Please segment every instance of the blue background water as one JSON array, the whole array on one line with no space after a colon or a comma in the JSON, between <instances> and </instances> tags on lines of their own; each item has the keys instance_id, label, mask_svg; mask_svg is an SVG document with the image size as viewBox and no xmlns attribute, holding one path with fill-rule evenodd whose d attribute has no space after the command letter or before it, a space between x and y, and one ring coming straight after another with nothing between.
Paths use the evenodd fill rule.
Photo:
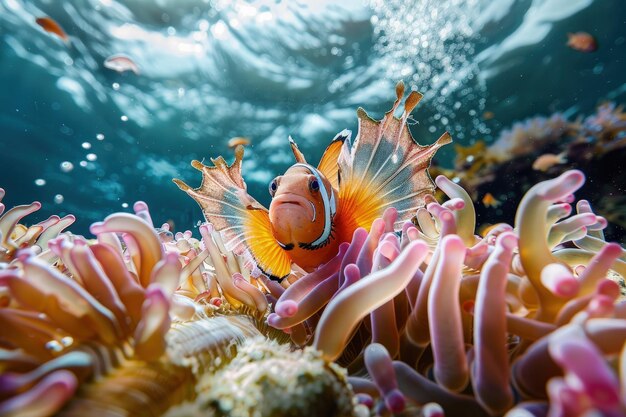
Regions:
<instances>
[{"instance_id":1,"label":"blue background water","mask_svg":"<svg viewBox=\"0 0 626 417\"><path fill-rule=\"evenodd\" d=\"M246 148L244 174L250 194L268 204L267 183L294 162L286 138L292 134L309 160L316 163L329 140L345 127L356 131L356 107L361 106L378 119L394 100L393 86L399 79L427 95L413 115L412 131L420 143L429 143L448 129L457 143L468 145L478 139L492 140L501 129L522 118L561 111L573 118L578 113L590 114L599 102L609 99L623 104L626 93L626 9L620 0L438 0L414 2L390 1L320 1L96 0L0 1L0 185L8 192L3 202L9 207L39 199L45 207L30 220L42 220L51 214L75 214L78 220L71 230L86 234L88 225L141 199L149 204L155 223L173 220L178 230L192 227L202 216L195 203L170 181L175 176L197 186L200 174L189 166L190 160L221 156L233 159L226 141L235 136L250 137L253 146ZM600 50L588 55L566 47L568 32L587 31L597 38ZM141 74L117 73L103 67L103 60L115 53L127 54L140 66ZM35 24L35 17L52 16L71 37L68 45ZM452 146L437 155L439 164L450 166L453 156ZM70 162L74 168L67 172L60 167L63 162ZM496 115L492 120L482 120L485 110Z\"/></svg>"}]
</instances>

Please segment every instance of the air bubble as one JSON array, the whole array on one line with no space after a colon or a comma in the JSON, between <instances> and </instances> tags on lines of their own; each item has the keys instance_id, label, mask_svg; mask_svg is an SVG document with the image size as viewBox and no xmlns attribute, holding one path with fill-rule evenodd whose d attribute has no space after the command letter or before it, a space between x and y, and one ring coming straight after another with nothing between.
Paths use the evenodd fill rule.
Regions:
<instances>
[{"instance_id":1,"label":"air bubble","mask_svg":"<svg viewBox=\"0 0 626 417\"><path fill-rule=\"evenodd\" d=\"M452 116L464 106L477 107L474 101L485 95L486 87L483 82L468 82L479 75L480 69L475 58L475 20L481 16L482 10L481 3L475 0L452 0L412 2L410 8L405 0L368 0L374 16L370 18L374 33L379 35L373 48L383 59L382 63L388 79L396 80L399 73L401 78L410 79L422 90L437 98L428 102L442 118L442 122L449 121L449 130L461 124ZM470 98L465 90L476 93ZM443 127L437 122L438 131ZM480 103L479 112L485 104Z\"/></svg>"},{"instance_id":2,"label":"air bubble","mask_svg":"<svg viewBox=\"0 0 626 417\"><path fill-rule=\"evenodd\" d=\"M63 161L60 165L60 167L61 171L67 173L67 172L71 172L73 170L74 166L71 162L67 161Z\"/></svg>"}]
</instances>

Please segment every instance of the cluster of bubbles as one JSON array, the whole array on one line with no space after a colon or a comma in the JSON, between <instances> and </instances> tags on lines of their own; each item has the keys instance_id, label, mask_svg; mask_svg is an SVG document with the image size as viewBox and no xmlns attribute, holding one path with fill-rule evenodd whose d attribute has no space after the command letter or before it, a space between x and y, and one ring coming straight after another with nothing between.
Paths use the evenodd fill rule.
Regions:
<instances>
[{"instance_id":1,"label":"cluster of bubbles","mask_svg":"<svg viewBox=\"0 0 626 417\"><path fill-rule=\"evenodd\" d=\"M457 138L462 139L468 132L472 137L479 133L486 133L486 128L480 121L476 121L470 130L455 120L461 108L480 114L484 108L486 87L480 78L478 65L474 60L478 36L471 24L481 13L479 0L452 0L407 2L403 0L370 0L370 6L374 12L371 20L376 38L375 50L383 57L388 79L409 78L424 92L426 101L434 109L434 113L428 121L431 131L442 124Z\"/></svg>"},{"instance_id":2,"label":"cluster of bubbles","mask_svg":"<svg viewBox=\"0 0 626 417\"><path fill-rule=\"evenodd\" d=\"M85 160L81 160L78 165L83 168L87 168L89 166L89 162L93 162L97 160L97 155L92 152L85 155ZM62 173L68 174L72 172L75 167L74 163L67 161L63 161L59 164L59 168ZM55 204L61 204L65 201L65 197L61 194L54 194L53 200ZM46 179L42 178L38 178L34 180L34 184L39 187L43 187L47 185ZM81 147L85 150L89 150L92 148L92 144L86 141L81 143ZM105 139L105 135L99 132L96 136L97 141L102 141ZM129 204L124 203L126 208Z\"/></svg>"},{"instance_id":3,"label":"cluster of bubbles","mask_svg":"<svg viewBox=\"0 0 626 417\"><path fill-rule=\"evenodd\" d=\"M64 201L64 196L61 194L56 194L53 198L54 203L58 204L62 204ZM42 187L46 185L47 183L46 179L39 178L34 181L34 182L36 186Z\"/></svg>"},{"instance_id":4,"label":"cluster of bubbles","mask_svg":"<svg viewBox=\"0 0 626 417\"><path fill-rule=\"evenodd\" d=\"M90 162L95 162L98 158L97 154L93 152L90 152L85 155L84 160L79 161L79 166L84 168L88 168ZM62 172L67 173L71 172L74 168L74 164L69 161L65 161L60 164L60 168ZM87 150L92 150L92 143L86 141L81 143L82 149ZM95 138L99 141L103 141L105 138L104 134L98 133Z\"/></svg>"}]
</instances>

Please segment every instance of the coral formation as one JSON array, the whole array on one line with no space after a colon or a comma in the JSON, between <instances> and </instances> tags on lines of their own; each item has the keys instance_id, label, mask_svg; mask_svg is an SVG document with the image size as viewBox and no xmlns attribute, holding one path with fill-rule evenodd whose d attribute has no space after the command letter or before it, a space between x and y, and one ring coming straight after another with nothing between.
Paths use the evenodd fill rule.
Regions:
<instances>
[{"instance_id":1,"label":"coral formation","mask_svg":"<svg viewBox=\"0 0 626 417\"><path fill-rule=\"evenodd\" d=\"M626 212L618 200L623 193L623 185L626 181L623 170L606 168L619 166L626 156L626 114L621 106L610 102L600 105L594 114L571 121L558 112L549 117L535 117L514 124L511 128L503 130L493 144L487 145L481 139L469 146L454 145L457 152L454 171L441 170L440 172L460 183L470 194L474 201L484 201L485 195L492 194L499 203L496 211L488 204L477 204L479 223L492 224L498 221L512 222L517 203L528 189L538 182L546 180L573 168L583 170L589 179L588 184L578 192L581 197L594 202L597 212L611 221L605 232L613 240L622 241L626 236Z\"/></svg>"},{"instance_id":2,"label":"coral formation","mask_svg":"<svg viewBox=\"0 0 626 417\"><path fill-rule=\"evenodd\" d=\"M542 117L536 117L528 119L523 122L516 123L509 129L503 130L497 140L486 149L487 154L486 158L497 162L503 162L515 157L533 153L536 149L545 147L556 142L566 135L570 134L571 125L563 115L557 113L548 118Z\"/></svg>"}]
</instances>

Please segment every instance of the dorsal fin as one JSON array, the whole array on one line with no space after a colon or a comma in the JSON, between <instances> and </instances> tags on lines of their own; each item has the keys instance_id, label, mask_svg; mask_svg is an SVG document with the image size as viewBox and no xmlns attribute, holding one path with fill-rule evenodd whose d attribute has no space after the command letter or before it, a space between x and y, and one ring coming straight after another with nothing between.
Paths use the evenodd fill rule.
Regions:
<instances>
[{"instance_id":1,"label":"dorsal fin","mask_svg":"<svg viewBox=\"0 0 626 417\"><path fill-rule=\"evenodd\" d=\"M326 177L336 191L339 191L339 176L338 172L339 168L338 161L342 146L346 140L349 144L351 135L351 131L345 129L334 137L331 143L326 149L322 157L318 166L318 170Z\"/></svg>"},{"instance_id":2,"label":"dorsal fin","mask_svg":"<svg viewBox=\"0 0 626 417\"><path fill-rule=\"evenodd\" d=\"M291 136L289 136L289 140L292 151L295 157L297 163L307 163L305 158L303 154L300 151L296 143Z\"/></svg>"},{"instance_id":3,"label":"dorsal fin","mask_svg":"<svg viewBox=\"0 0 626 417\"><path fill-rule=\"evenodd\" d=\"M399 217L393 226L398 231L406 220L411 218L419 207L423 207L428 196L432 195L435 188L427 170L437 149L451 141L450 135L445 133L432 145L419 145L413 138L406 124L410 112L418 103L423 95L417 92L411 92L405 103L405 110L400 119L393 116L400 103L406 90L401 82L396 85L396 99L392 107L380 121L374 120L361 108L357 109L358 123L358 131L354 144L342 146L338 160L341 182L339 189L339 207L336 215L337 231L340 240L348 241L357 227L369 228L375 218L381 217L386 207L396 207Z\"/></svg>"}]
</instances>

